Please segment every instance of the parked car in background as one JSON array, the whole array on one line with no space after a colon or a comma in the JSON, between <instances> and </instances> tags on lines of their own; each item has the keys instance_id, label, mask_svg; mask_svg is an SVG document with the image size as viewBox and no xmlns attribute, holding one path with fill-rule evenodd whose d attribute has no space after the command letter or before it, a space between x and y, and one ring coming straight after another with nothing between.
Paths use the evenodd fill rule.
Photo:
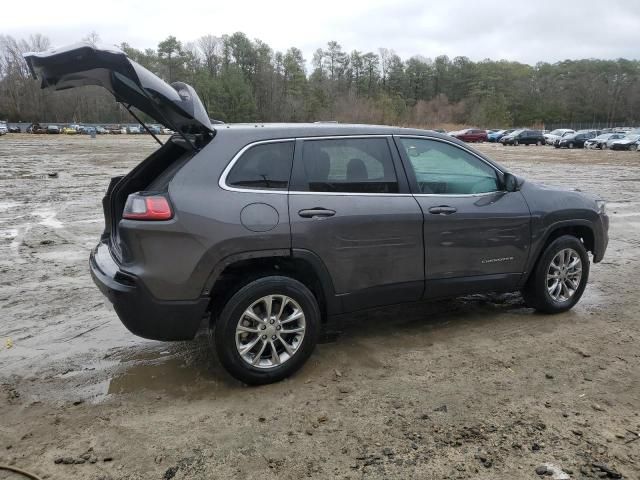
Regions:
<instances>
[{"instance_id":1,"label":"parked car in background","mask_svg":"<svg viewBox=\"0 0 640 480\"><path fill-rule=\"evenodd\" d=\"M487 141L487 130L476 129L470 128L454 132L452 136L466 142L483 142Z\"/></svg>"},{"instance_id":2,"label":"parked car in background","mask_svg":"<svg viewBox=\"0 0 640 480\"><path fill-rule=\"evenodd\" d=\"M126 129L126 133L129 134L138 134L142 133L141 128L138 126L127 126Z\"/></svg>"},{"instance_id":3,"label":"parked car in background","mask_svg":"<svg viewBox=\"0 0 640 480\"><path fill-rule=\"evenodd\" d=\"M172 135L176 132L168 128L164 127L162 128L161 129L161 133L165 135Z\"/></svg>"},{"instance_id":4,"label":"parked car in background","mask_svg":"<svg viewBox=\"0 0 640 480\"><path fill-rule=\"evenodd\" d=\"M565 135L575 133L575 130L571 129L556 129L552 131L544 134L545 142L548 145L553 145L555 141L560 139Z\"/></svg>"},{"instance_id":5,"label":"parked car in background","mask_svg":"<svg viewBox=\"0 0 640 480\"><path fill-rule=\"evenodd\" d=\"M55 125L48 125L46 129L46 133L49 134L60 134L61 130L59 126Z\"/></svg>"},{"instance_id":6,"label":"parked car in background","mask_svg":"<svg viewBox=\"0 0 640 480\"><path fill-rule=\"evenodd\" d=\"M604 149L608 148L608 142L622 138L626 135L622 133L603 133L593 138L586 140L584 144L584 148L599 149Z\"/></svg>"},{"instance_id":7,"label":"parked car in background","mask_svg":"<svg viewBox=\"0 0 640 480\"><path fill-rule=\"evenodd\" d=\"M610 145L611 150L638 150L638 142L640 139L640 134L630 134L622 138L612 141Z\"/></svg>"},{"instance_id":8,"label":"parked car in background","mask_svg":"<svg viewBox=\"0 0 640 480\"><path fill-rule=\"evenodd\" d=\"M62 134L73 135L77 134L79 132L72 126L66 126L61 129L61 132Z\"/></svg>"},{"instance_id":9,"label":"parked car in background","mask_svg":"<svg viewBox=\"0 0 640 480\"><path fill-rule=\"evenodd\" d=\"M584 145L587 140L594 138L601 133L599 130L580 130L572 134L566 134L561 138L554 143L554 147L559 148L567 148L571 149L578 148L584 148Z\"/></svg>"},{"instance_id":10,"label":"parked car in background","mask_svg":"<svg viewBox=\"0 0 640 480\"><path fill-rule=\"evenodd\" d=\"M515 129L507 129L505 130L498 130L487 134L487 141L492 142L499 142L501 138L515 131Z\"/></svg>"},{"instance_id":11,"label":"parked car in background","mask_svg":"<svg viewBox=\"0 0 640 480\"><path fill-rule=\"evenodd\" d=\"M6 135L8 132L8 128L6 123L4 122L0 122L0 135Z\"/></svg>"},{"instance_id":12,"label":"parked car in background","mask_svg":"<svg viewBox=\"0 0 640 480\"><path fill-rule=\"evenodd\" d=\"M13 126L8 126L8 132L11 133L21 133L21 129L19 126L15 125Z\"/></svg>"},{"instance_id":13,"label":"parked car in background","mask_svg":"<svg viewBox=\"0 0 640 480\"><path fill-rule=\"evenodd\" d=\"M522 130L517 130L508 135L502 137L499 142L505 145L511 145L515 146L522 145L542 145L546 142L541 131L537 130L520 129Z\"/></svg>"},{"instance_id":14,"label":"parked car in background","mask_svg":"<svg viewBox=\"0 0 640 480\"><path fill-rule=\"evenodd\" d=\"M96 126L95 129L97 134L107 134L109 133L107 129L102 126Z\"/></svg>"},{"instance_id":15,"label":"parked car in background","mask_svg":"<svg viewBox=\"0 0 640 480\"><path fill-rule=\"evenodd\" d=\"M43 126L38 123L33 123L27 127L26 132L26 133L41 134L47 133L47 129Z\"/></svg>"}]
</instances>

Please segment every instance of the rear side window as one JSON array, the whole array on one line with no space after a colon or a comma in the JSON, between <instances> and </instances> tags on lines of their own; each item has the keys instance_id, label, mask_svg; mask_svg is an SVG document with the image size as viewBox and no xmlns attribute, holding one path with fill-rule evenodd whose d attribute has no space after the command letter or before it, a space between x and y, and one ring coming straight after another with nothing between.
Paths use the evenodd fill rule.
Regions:
<instances>
[{"instance_id":1,"label":"rear side window","mask_svg":"<svg viewBox=\"0 0 640 480\"><path fill-rule=\"evenodd\" d=\"M267 190L271 189L284 190L288 188L293 159L294 145L293 141L259 144L247 149L236 162L228 175L226 181L227 185L240 188L261 189Z\"/></svg>"},{"instance_id":2,"label":"rear side window","mask_svg":"<svg viewBox=\"0 0 640 480\"><path fill-rule=\"evenodd\" d=\"M324 192L370 193L398 193L398 183L388 142L386 138L343 138L324 140L306 140L303 145L303 163L309 191Z\"/></svg>"}]
</instances>

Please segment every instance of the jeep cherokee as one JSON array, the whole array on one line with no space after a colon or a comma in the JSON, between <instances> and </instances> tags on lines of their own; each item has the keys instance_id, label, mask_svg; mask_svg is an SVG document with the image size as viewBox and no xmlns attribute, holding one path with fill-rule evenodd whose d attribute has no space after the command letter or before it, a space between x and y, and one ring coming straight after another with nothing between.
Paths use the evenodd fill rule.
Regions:
<instances>
[{"instance_id":1,"label":"jeep cherokee","mask_svg":"<svg viewBox=\"0 0 640 480\"><path fill-rule=\"evenodd\" d=\"M523 180L459 140L431 131L380 126L325 124L212 124L194 89L180 81L169 85L118 50L79 45L25 56L33 75L42 78L42 86L59 90L84 85L101 85L128 109L133 106L177 133L129 173L112 179L103 200L105 231L89 259L93 280L112 303L123 324L136 335L159 340L192 340L204 320L209 324L211 338L223 366L235 377L251 385L277 381L296 371L312 353L323 323L339 314L372 307L481 292L522 291L526 304L542 312L555 313L571 309L583 294L589 274L589 251L595 263L602 260L608 241L608 222L604 202L585 193L549 188Z\"/></svg>"}]
</instances>

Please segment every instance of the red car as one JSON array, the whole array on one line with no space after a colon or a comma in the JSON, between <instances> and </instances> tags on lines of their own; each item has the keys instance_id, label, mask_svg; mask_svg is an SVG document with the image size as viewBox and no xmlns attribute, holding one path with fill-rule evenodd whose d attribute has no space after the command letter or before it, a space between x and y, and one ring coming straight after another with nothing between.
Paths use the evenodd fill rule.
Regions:
<instances>
[{"instance_id":1,"label":"red car","mask_svg":"<svg viewBox=\"0 0 640 480\"><path fill-rule=\"evenodd\" d=\"M487 134L486 130L476 129L466 129L453 133L453 136L463 141L468 142L483 142L487 141Z\"/></svg>"}]
</instances>

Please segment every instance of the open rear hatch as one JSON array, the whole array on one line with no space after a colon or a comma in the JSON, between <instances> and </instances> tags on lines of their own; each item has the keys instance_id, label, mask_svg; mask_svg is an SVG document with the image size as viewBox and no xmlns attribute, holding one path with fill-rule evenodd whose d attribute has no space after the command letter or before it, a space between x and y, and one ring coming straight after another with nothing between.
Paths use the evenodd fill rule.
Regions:
<instances>
[{"instance_id":1,"label":"open rear hatch","mask_svg":"<svg viewBox=\"0 0 640 480\"><path fill-rule=\"evenodd\" d=\"M117 101L129 106L133 106L161 123L166 127L184 133L205 133L214 131L206 111L199 98L192 87L182 82L175 82L170 85L134 61L128 58L125 53L115 48L99 48L86 44L75 44L70 46L43 52L26 53L24 57L34 77L42 80L41 88L51 88L61 90L89 85L102 86L113 94Z\"/></svg>"},{"instance_id":2,"label":"open rear hatch","mask_svg":"<svg viewBox=\"0 0 640 480\"><path fill-rule=\"evenodd\" d=\"M134 61L128 58L125 53L115 48L99 48L82 43L43 52L27 53L24 57L34 78L41 78L41 87L62 90L89 85L95 85L103 87L112 93L117 101L121 103L129 110L134 107L168 128L178 133L182 138L174 137L140 164L124 177L113 177L103 200L105 223L104 239L111 239L112 252L122 261L124 246L120 244L118 225L122 217L122 213L128 194L149 188L166 188L171 177L201 146L209 141L215 133L205 108L193 88L183 82L175 82L170 85Z\"/></svg>"}]
</instances>

